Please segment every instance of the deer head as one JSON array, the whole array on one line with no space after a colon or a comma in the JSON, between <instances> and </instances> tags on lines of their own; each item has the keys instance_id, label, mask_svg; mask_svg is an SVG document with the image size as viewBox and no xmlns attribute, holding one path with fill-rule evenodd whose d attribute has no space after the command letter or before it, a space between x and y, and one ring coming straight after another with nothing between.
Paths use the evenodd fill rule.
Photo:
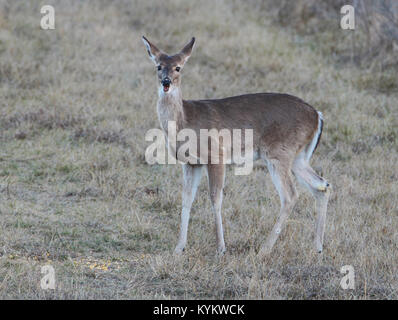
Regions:
<instances>
[{"instance_id":1,"label":"deer head","mask_svg":"<svg viewBox=\"0 0 398 320\"><path fill-rule=\"evenodd\" d=\"M178 53L173 55L169 55L160 50L153 44L143 36L142 39L147 49L147 51L152 61L156 64L156 68L159 88L161 92L165 94L171 92L174 88L179 88L181 80L181 72L186 62L189 58L192 52L193 47L195 42L195 38L192 38L190 42Z\"/></svg>"}]
</instances>

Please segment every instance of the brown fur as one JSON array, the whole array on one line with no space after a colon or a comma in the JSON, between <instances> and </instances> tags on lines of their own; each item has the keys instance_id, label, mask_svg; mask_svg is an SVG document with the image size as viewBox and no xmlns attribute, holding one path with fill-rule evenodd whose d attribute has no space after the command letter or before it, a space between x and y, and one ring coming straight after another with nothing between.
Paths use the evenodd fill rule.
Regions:
<instances>
[{"instance_id":1,"label":"brown fur","mask_svg":"<svg viewBox=\"0 0 398 320\"><path fill-rule=\"evenodd\" d=\"M256 94L249 94L221 99L207 100L184 100L181 114L183 117L182 128L191 128L195 130L215 128L219 130L224 129L253 129L254 137L254 146L258 148L260 152L264 150L267 154L271 158L284 150L288 150L296 155L305 146L311 142L318 125L318 114L314 108L297 98L287 94L269 93L260 93Z\"/></svg>"}]
</instances>

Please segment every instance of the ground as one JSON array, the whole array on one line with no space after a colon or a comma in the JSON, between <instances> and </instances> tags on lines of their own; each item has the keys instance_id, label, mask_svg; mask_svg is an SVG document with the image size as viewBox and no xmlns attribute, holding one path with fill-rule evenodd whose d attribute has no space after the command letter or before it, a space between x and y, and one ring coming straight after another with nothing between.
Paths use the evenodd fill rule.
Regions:
<instances>
[{"instance_id":1,"label":"ground","mask_svg":"<svg viewBox=\"0 0 398 320\"><path fill-rule=\"evenodd\" d=\"M273 23L269 13L254 0L244 4L239 1L54 1L0 2L0 298L33 299L176 299L398 299L398 183L398 96L395 76L336 61L321 49L329 41L346 41L348 31L336 29L337 38L315 40ZM328 211L324 253L318 255L313 246L315 217L313 199L301 188L299 200L271 254L262 261L256 254L272 228L279 210L279 200L266 169L260 162L250 176L234 176L232 167L228 169L223 208L227 255L217 259L214 226L206 180L204 176L192 212L186 251L180 259L173 257L180 221L182 175L180 165L148 165L144 160L146 130L159 127L156 111L157 95L155 69L140 38L143 34L167 52L177 52L194 35L197 41L194 51L184 70L182 88L185 99L218 98L252 92L283 92L299 96L324 114L325 123L321 141L311 163L334 187ZM51 3L55 9L55 30L40 30L40 7ZM55 268L55 290L44 290L40 288L41 267L48 264ZM342 290L340 269L349 264L355 269L355 289Z\"/></svg>"}]
</instances>

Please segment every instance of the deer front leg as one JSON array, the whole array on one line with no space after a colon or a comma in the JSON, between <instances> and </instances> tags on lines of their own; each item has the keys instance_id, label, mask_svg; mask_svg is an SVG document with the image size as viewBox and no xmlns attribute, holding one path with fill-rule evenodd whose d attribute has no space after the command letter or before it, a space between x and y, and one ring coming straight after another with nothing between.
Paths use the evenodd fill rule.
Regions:
<instances>
[{"instance_id":1,"label":"deer front leg","mask_svg":"<svg viewBox=\"0 0 398 320\"><path fill-rule=\"evenodd\" d=\"M195 197L202 173L202 166L198 165L192 166L194 165L184 164L183 167L183 178L182 201L182 205L181 222L179 238L178 243L175 249L175 254L180 254L184 251L187 241L187 236L190 213L193 201Z\"/></svg>"},{"instance_id":2,"label":"deer front leg","mask_svg":"<svg viewBox=\"0 0 398 320\"><path fill-rule=\"evenodd\" d=\"M223 255L226 249L225 247L223 231L221 210L223 195L223 190L225 175L225 164L209 164L207 167L211 202L215 220L216 230L217 252L219 255Z\"/></svg>"}]
</instances>

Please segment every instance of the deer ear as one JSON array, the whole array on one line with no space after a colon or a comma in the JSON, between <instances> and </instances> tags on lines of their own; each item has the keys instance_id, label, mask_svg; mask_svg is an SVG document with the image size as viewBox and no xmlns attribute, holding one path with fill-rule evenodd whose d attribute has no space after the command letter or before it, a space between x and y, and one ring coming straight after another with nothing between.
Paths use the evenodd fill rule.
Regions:
<instances>
[{"instance_id":1,"label":"deer ear","mask_svg":"<svg viewBox=\"0 0 398 320\"><path fill-rule=\"evenodd\" d=\"M182 57L183 61L184 65L188 59L191 55L194 46L195 40L194 36L189 43L181 50L180 55Z\"/></svg>"},{"instance_id":2,"label":"deer ear","mask_svg":"<svg viewBox=\"0 0 398 320\"><path fill-rule=\"evenodd\" d=\"M160 56L162 52L154 45L144 36L142 36L142 40L144 43L146 47L148 53L152 61L156 64L158 63L159 56Z\"/></svg>"}]
</instances>

